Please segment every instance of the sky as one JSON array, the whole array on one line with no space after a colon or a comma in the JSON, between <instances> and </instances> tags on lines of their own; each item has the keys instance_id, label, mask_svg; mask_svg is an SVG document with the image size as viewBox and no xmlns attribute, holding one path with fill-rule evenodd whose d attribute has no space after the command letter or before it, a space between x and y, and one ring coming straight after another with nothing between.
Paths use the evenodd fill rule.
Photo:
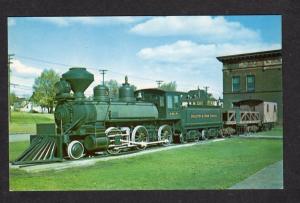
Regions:
<instances>
[{"instance_id":1,"label":"sky","mask_svg":"<svg viewBox=\"0 0 300 203\"><path fill-rule=\"evenodd\" d=\"M156 80L167 82L176 81L178 91L186 91L200 87L209 86L208 90L217 98L222 96L222 63L215 58L219 56L246 53L276 49L280 49L282 40L280 15L251 15L247 16L147 16L133 17L129 16L121 17L8 17L8 54L14 54L11 66L11 90L19 96L31 96L35 78L39 76L44 69L52 69L61 75L71 67L86 67L88 71L94 74L95 80L85 92L87 96L91 96L93 87L102 82L98 69L108 69L105 80L117 80L120 84L124 82L124 77L128 74L129 82L140 89L157 87Z\"/></svg>"}]
</instances>

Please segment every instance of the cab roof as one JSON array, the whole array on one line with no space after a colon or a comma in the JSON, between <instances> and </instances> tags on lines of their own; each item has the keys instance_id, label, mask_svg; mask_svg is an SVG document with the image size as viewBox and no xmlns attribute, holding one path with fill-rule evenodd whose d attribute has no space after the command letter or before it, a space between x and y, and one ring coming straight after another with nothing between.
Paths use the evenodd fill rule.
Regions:
<instances>
[{"instance_id":1,"label":"cab roof","mask_svg":"<svg viewBox=\"0 0 300 203\"><path fill-rule=\"evenodd\" d=\"M176 93L183 94L187 94L186 92L174 91L169 91L158 88L147 88L145 89L141 89L134 91L137 92L141 91L148 92L153 92L168 93Z\"/></svg>"}]
</instances>

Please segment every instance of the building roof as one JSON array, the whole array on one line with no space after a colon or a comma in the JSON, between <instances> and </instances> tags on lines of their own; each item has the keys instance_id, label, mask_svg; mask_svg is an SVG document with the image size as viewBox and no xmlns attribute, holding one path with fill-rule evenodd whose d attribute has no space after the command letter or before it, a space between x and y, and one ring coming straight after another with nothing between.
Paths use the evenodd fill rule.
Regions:
<instances>
[{"instance_id":1,"label":"building roof","mask_svg":"<svg viewBox=\"0 0 300 203\"><path fill-rule=\"evenodd\" d=\"M221 62L226 62L230 61L241 60L255 58L262 58L274 56L281 56L281 49L276 49L278 50L271 50L258 52L246 53L234 55L220 56L216 58Z\"/></svg>"}]
</instances>

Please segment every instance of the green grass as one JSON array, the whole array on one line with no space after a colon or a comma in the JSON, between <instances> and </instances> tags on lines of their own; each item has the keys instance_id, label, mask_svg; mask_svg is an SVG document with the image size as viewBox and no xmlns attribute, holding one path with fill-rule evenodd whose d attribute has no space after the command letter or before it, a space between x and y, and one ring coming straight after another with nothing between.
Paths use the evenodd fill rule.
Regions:
<instances>
[{"instance_id":1,"label":"green grass","mask_svg":"<svg viewBox=\"0 0 300 203\"><path fill-rule=\"evenodd\" d=\"M281 127L276 127L274 128L270 131L264 131L256 133L255 135L268 136L283 136L283 128Z\"/></svg>"},{"instance_id":2,"label":"green grass","mask_svg":"<svg viewBox=\"0 0 300 203\"><path fill-rule=\"evenodd\" d=\"M282 140L248 139L233 138L225 141L208 144L169 150L124 159L99 162L92 166L80 168L67 169L63 171L53 171L34 173L29 173L16 169L10 169L10 189L14 191L19 190L124 190L147 189L225 189L253 174L267 166L282 159ZM19 143L15 146L20 150L24 144ZM16 152L12 143L10 151ZM16 155L11 154L10 159Z\"/></svg>"},{"instance_id":3,"label":"green grass","mask_svg":"<svg viewBox=\"0 0 300 203\"><path fill-rule=\"evenodd\" d=\"M24 141L20 142L13 142L9 143L9 161L13 161L26 149L29 145L29 141Z\"/></svg>"},{"instance_id":4,"label":"green grass","mask_svg":"<svg viewBox=\"0 0 300 203\"><path fill-rule=\"evenodd\" d=\"M50 123L54 122L54 119L53 114L40 114L36 113L18 112L12 112L11 115L11 121L9 124L9 132L10 134L21 133L26 133L35 134L36 132L36 123Z\"/></svg>"}]
</instances>

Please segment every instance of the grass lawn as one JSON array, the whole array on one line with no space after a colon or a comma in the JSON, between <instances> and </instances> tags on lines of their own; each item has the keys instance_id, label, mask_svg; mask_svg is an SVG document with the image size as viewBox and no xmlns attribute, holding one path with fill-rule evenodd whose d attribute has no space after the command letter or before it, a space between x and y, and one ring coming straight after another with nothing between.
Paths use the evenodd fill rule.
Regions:
<instances>
[{"instance_id":1,"label":"grass lawn","mask_svg":"<svg viewBox=\"0 0 300 203\"><path fill-rule=\"evenodd\" d=\"M283 136L283 128L281 127L275 127L270 131L264 131L256 133L255 135L268 136Z\"/></svg>"},{"instance_id":2,"label":"grass lawn","mask_svg":"<svg viewBox=\"0 0 300 203\"><path fill-rule=\"evenodd\" d=\"M108 190L163 189L225 189L239 182L267 166L282 159L282 140L250 139L233 138L220 142L216 142L204 145L199 145L165 151L117 160L101 161L92 166L86 167L67 169L63 171L51 171L35 173L29 173L16 169L10 169L10 190L16 191L19 190ZM26 144L26 143L10 143L10 160L12 160Z\"/></svg>"},{"instance_id":3,"label":"grass lawn","mask_svg":"<svg viewBox=\"0 0 300 203\"><path fill-rule=\"evenodd\" d=\"M21 133L28 133L32 134L36 133L36 123L50 123L54 122L54 119L53 114L40 114L36 113L18 112L12 112L11 117L11 121L9 124L9 132L10 134Z\"/></svg>"},{"instance_id":4,"label":"grass lawn","mask_svg":"<svg viewBox=\"0 0 300 203\"><path fill-rule=\"evenodd\" d=\"M16 159L29 145L29 141L24 141L20 142L10 142L9 145L9 161L12 161Z\"/></svg>"}]
</instances>

